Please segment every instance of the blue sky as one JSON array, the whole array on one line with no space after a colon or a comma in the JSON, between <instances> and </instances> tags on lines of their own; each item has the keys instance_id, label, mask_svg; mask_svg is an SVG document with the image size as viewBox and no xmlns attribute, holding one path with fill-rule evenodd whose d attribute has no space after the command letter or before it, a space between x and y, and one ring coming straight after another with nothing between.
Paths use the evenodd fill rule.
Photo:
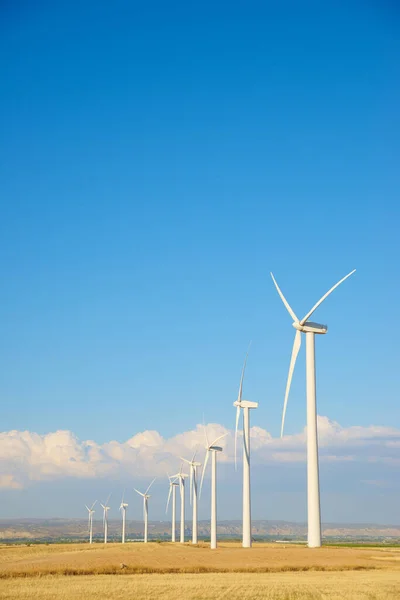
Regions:
<instances>
[{"instance_id":1,"label":"blue sky","mask_svg":"<svg viewBox=\"0 0 400 600\"><path fill-rule=\"evenodd\" d=\"M293 335L292 324L268 276L271 269L296 312L304 314L329 287L354 267L358 271L315 313L315 319L329 324L329 334L317 340L319 412L347 427L377 425L400 427L399 391L399 201L399 10L391 2L289 2L177 3L81 2L2 3L0 25L0 112L1 116L0 165L1 202L0 241L2 315L0 337L2 430L27 430L43 434L65 428L83 440L123 442L138 432L152 428L167 438L192 428L204 418L231 428L242 360L250 338L253 342L244 394L261 405L253 422L277 436ZM297 364L286 421L288 433L299 433L305 425L304 353Z\"/></svg>"}]
</instances>

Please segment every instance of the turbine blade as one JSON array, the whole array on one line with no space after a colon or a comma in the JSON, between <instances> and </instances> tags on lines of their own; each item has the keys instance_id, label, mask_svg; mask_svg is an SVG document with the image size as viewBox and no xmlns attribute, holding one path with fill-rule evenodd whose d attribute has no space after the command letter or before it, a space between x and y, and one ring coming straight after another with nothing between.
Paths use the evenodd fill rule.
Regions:
<instances>
[{"instance_id":1,"label":"turbine blade","mask_svg":"<svg viewBox=\"0 0 400 600\"><path fill-rule=\"evenodd\" d=\"M134 487L134 491L138 493L140 495L144 497L146 495L136 489Z\"/></svg>"},{"instance_id":2,"label":"turbine blade","mask_svg":"<svg viewBox=\"0 0 400 600\"><path fill-rule=\"evenodd\" d=\"M207 430L205 424L203 424L204 431L206 443L206 448L208 448L210 444L209 443L208 437L207 434Z\"/></svg>"},{"instance_id":3,"label":"turbine blade","mask_svg":"<svg viewBox=\"0 0 400 600\"><path fill-rule=\"evenodd\" d=\"M108 505L108 503L111 497L112 493L111 491L110 493L105 504L106 504L107 507Z\"/></svg>"},{"instance_id":4,"label":"turbine blade","mask_svg":"<svg viewBox=\"0 0 400 600\"><path fill-rule=\"evenodd\" d=\"M92 511L97 502L97 500L95 500L91 507L91 509Z\"/></svg>"},{"instance_id":5,"label":"turbine blade","mask_svg":"<svg viewBox=\"0 0 400 600\"><path fill-rule=\"evenodd\" d=\"M191 465L190 470L190 506L192 506L193 486L193 469L194 469L193 465Z\"/></svg>"},{"instance_id":6,"label":"turbine blade","mask_svg":"<svg viewBox=\"0 0 400 600\"><path fill-rule=\"evenodd\" d=\"M86 509L90 512L91 508L90 510L89 507L86 505L85 504Z\"/></svg>"},{"instance_id":7,"label":"turbine blade","mask_svg":"<svg viewBox=\"0 0 400 600\"><path fill-rule=\"evenodd\" d=\"M238 430L240 415L240 406L237 407L236 416L235 436L234 450L235 456L235 470L237 470L237 438Z\"/></svg>"},{"instance_id":8,"label":"turbine blade","mask_svg":"<svg viewBox=\"0 0 400 600\"><path fill-rule=\"evenodd\" d=\"M190 462L194 462L196 456L198 451L198 447L196 445L196 448L192 458L192 461Z\"/></svg>"},{"instance_id":9,"label":"turbine blade","mask_svg":"<svg viewBox=\"0 0 400 600\"><path fill-rule=\"evenodd\" d=\"M227 436L229 434L227 433L224 434L215 439L210 446L214 446L219 440Z\"/></svg>"},{"instance_id":10,"label":"turbine blade","mask_svg":"<svg viewBox=\"0 0 400 600\"><path fill-rule=\"evenodd\" d=\"M201 480L199 495L199 499L201 497L202 489L203 484L204 476L206 469L209 457L209 451L207 448L203 468Z\"/></svg>"},{"instance_id":11,"label":"turbine blade","mask_svg":"<svg viewBox=\"0 0 400 600\"><path fill-rule=\"evenodd\" d=\"M295 334L294 342L292 352L289 369L288 377L286 386L282 418L281 431L281 437L283 436L284 424L287 405L290 388L294 369L296 361L301 345L301 333L298 329Z\"/></svg>"},{"instance_id":12,"label":"turbine blade","mask_svg":"<svg viewBox=\"0 0 400 600\"><path fill-rule=\"evenodd\" d=\"M145 493L146 495L153 484L155 482L156 478L154 478L148 487Z\"/></svg>"},{"instance_id":13,"label":"turbine blade","mask_svg":"<svg viewBox=\"0 0 400 600\"><path fill-rule=\"evenodd\" d=\"M239 403L242 399L242 396L243 382L245 371L247 359L247 353L246 355L243 367L242 366L242 371L241 375L239 388L237 400Z\"/></svg>"},{"instance_id":14,"label":"turbine blade","mask_svg":"<svg viewBox=\"0 0 400 600\"><path fill-rule=\"evenodd\" d=\"M189 460L182 457L179 457L181 460L189 464L191 464L192 461Z\"/></svg>"},{"instance_id":15,"label":"turbine blade","mask_svg":"<svg viewBox=\"0 0 400 600\"><path fill-rule=\"evenodd\" d=\"M243 382L246 368L247 360L251 345L252 342L250 342L245 358L243 366L241 375L240 384L239 388L238 397L237 401L240 402L242 398L242 396Z\"/></svg>"},{"instance_id":16,"label":"turbine blade","mask_svg":"<svg viewBox=\"0 0 400 600\"><path fill-rule=\"evenodd\" d=\"M293 310L290 306L279 287L271 271L271 276L279 295L289 313L295 322L298 322L298 319Z\"/></svg>"},{"instance_id":17,"label":"turbine blade","mask_svg":"<svg viewBox=\"0 0 400 600\"><path fill-rule=\"evenodd\" d=\"M172 486L170 482L169 491L166 507L166 511L165 511L167 514L168 510L169 504L172 491Z\"/></svg>"},{"instance_id":18,"label":"turbine blade","mask_svg":"<svg viewBox=\"0 0 400 600\"><path fill-rule=\"evenodd\" d=\"M301 325L304 325L309 318L313 313L326 298L342 283L356 271L356 269L355 269L349 273L344 277L329 290L313 307L300 322Z\"/></svg>"}]
</instances>

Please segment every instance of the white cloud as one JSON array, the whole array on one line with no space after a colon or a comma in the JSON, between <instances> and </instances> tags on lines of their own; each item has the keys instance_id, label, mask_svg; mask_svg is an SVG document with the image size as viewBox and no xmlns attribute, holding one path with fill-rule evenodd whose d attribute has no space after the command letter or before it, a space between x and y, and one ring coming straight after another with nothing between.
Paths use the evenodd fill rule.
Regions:
<instances>
[{"instance_id":1,"label":"white cloud","mask_svg":"<svg viewBox=\"0 0 400 600\"><path fill-rule=\"evenodd\" d=\"M202 449L204 445L204 434L202 425L197 425L195 429L181 433L166 440L156 431L146 431L138 433L123 443L112 441L100 445L93 441L79 441L71 431L58 431L42 435L25 431L8 431L0 434L0 489L21 489L28 486L30 482L52 480L69 477L84 479L103 477L118 477L122 475L148 476L165 475L166 471L173 472L178 468L180 455L190 457L197 448ZM364 427L356 426L345 428L321 415L318 419L320 458L322 462L349 462L380 463L395 467L400 464L400 430L389 427L377 426ZM254 465L281 463L297 463L306 461L306 431L280 438L273 438L269 432L259 427L251 427L252 459ZM215 423L206 426L210 443L222 434L229 434L221 442L225 451L218 457L221 462L232 463L234 459L234 433L223 426Z\"/></svg>"},{"instance_id":2,"label":"white cloud","mask_svg":"<svg viewBox=\"0 0 400 600\"><path fill-rule=\"evenodd\" d=\"M15 479L14 475L10 474L0 474L0 489L22 489L23 485L18 481Z\"/></svg>"}]
</instances>

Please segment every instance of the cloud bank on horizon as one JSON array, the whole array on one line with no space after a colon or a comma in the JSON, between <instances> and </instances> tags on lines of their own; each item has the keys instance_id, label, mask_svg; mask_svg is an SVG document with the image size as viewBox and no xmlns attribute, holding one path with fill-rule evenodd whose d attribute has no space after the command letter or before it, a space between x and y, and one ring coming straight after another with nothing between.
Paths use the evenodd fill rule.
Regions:
<instances>
[{"instance_id":1,"label":"cloud bank on horizon","mask_svg":"<svg viewBox=\"0 0 400 600\"><path fill-rule=\"evenodd\" d=\"M36 482L49 481L70 477L80 479L106 478L117 479L123 476L145 477L150 476L165 476L166 472L175 472L180 465L179 456L189 456L197 449L202 450L204 446L204 431L202 425L197 425L195 429L181 433L166 440L156 431L149 430L138 433L123 443L115 441L99 444L91 440L81 441L70 431L62 430L42 435L27 431L11 431L0 433L0 488L4 490L21 490ZM319 453L322 462L380 463L389 467L399 468L400 464L400 429L382 426L354 426L346 428L324 416L318 416ZM281 465L306 462L306 431L276 439L266 430L256 426L251 428L252 458L253 466L277 464ZM224 451L218 459L223 463L234 463L233 447L234 432L219 424L207 424L207 430L210 441L224 433L228 434L224 441Z\"/></svg>"}]
</instances>

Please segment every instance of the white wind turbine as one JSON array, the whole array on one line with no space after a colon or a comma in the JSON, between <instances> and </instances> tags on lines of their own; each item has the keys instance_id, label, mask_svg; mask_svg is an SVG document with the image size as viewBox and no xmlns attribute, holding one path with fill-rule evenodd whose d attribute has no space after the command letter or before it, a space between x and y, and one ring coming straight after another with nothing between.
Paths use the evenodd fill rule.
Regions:
<instances>
[{"instance_id":1,"label":"white wind turbine","mask_svg":"<svg viewBox=\"0 0 400 600\"><path fill-rule=\"evenodd\" d=\"M171 542L176 542L176 489L179 485L175 478L168 475L169 485L169 491L167 503L166 508L166 513L168 512L168 508L170 500L172 494L172 512L171 535Z\"/></svg>"},{"instance_id":2,"label":"white wind turbine","mask_svg":"<svg viewBox=\"0 0 400 600\"><path fill-rule=\"evenodd\" d=\"M182 472L183 465L181 465L180 472L172 476L176 480L178 480L180 489L180 543L185 543L185 479L188 475Z\"/></svg>"},{"instance_id":3,"label":"white wind turbine","mask_svg":"<svg viewBox=\"0 0 400 600\"><path fill-rule=\"evenodd\" d=\"M89 539L89 543L92 544L93 532L93 521L94 507L97 502L97 499L92 505L90 508L86 505L85 504L87 511L88 509L88 519Z\"/></svg>"},{"instance_id":4,"label":"white wind turbine","mask_svg":"<svg viewBox=\"0 0 400 600\"><path fill-rule=\"evenodd\" d=\"M294 321L293 326L296 330L289 369L284 401L281 430L281 438L283 435L284 423L288 398L295 364L301 344L301 333L306 333L306 379L307 401L307 475L308 519L308 547L321 547L320 491L319 486L318 446L317 427L316 394L315 359L315 334L327 334L327 326L307 321L324 300L343 282L356 271L353 270L332 287L312 308L300 321L287 301L279 287L272 273L271 276L278 292L287 310Z\"/></svg>"},{"instance_id":5,"label":"white wind turbine","mask_svg":"<svg viewBox=\"0 0 400 600\"><path fill-rule=\"evenodd\" d=\"M235 470L237 467L237 438L240 415L240 410L243 409L243 502L242 525L242 547L251 547L252 543L251 536L251 501L250 478L250 409L254 409L258 407L258 403L242 400L242 395L243 383L247 360L248 352L247 352L244 363L241 376L239 390L237 400L232 404L237 408L236 413L235 442Z\"/></svg>"},{"instance_id":6,"label":"white wind turbine","mask_svg":"<svg viewBox=\"0 0 400 600\"><path fill-rule=\"evenodd\" d=\"M143 504L144 524L144 543L148 543L148 500L151 496L148 493L156 478L154 478L144 493L141 492L136 489L135 490L137 493L143 497Z\"/></svg>"},{"instance_id":7,"label":"white wind turbine","mask_svg":"<svg viewBox=\"0 0 400 600\"><path fill-rule=\"evenodd\" d=\"M124 496L125 492L124 491L122 498L120 506L120 509L122 513L122 543L125 543L126 523L126 509L128 505L124 500Z\"/></svg>"},{"instance_id":8,"label":"white wind turbine","mask_svg":"<svg viewBox=\"0 0 400 600\"><path fill-rule=\"evenodd\" d=\"M110 508L108 505L109 500L111 496L111 494L110 494L107 499L106 503L103 505L102 503L101 505L103 509L103 516L104 536L104 541L105 545L107 543L108 529L108 511Z\"/></svg>"},{"instance_id":9,"label":"white wind turbine","mask_svg":"<svg viewBox=\"0 0 400 600\"><path fill-rule=\"evenodd\" d=\"M185 462L190 465L190 502L192 506L193 512L192 520L193 524L192 529L192 543L197 545L198 541L198 510L197 477L197 468L201 466L201 462L196 462L195 459L197 453L197 449L193 455L192 460L188 460L182 457L180 458Z\"/></svg>"},{"instance_id":10,"label":"white wind turbine","mask_svg":"<svg viewBox=\"0 0 400 600\"><path fill-rule=\"evenodd\" d=\"M206 427L204 427L206 445L205 446L206 452L202 474L200 489L200 496L204 478L204 476L210 453L212 454L212 463L211 486L211 522L210 545L210 549L216 549L217 545L217 539L216 535L217 525L217 513L216 490L216 486L217 452L222 452L222 447L216 445L216 443L227 435L227 433L220 436L213 441L212 444L209 444Z\"/></svg>"}]
</instances>

